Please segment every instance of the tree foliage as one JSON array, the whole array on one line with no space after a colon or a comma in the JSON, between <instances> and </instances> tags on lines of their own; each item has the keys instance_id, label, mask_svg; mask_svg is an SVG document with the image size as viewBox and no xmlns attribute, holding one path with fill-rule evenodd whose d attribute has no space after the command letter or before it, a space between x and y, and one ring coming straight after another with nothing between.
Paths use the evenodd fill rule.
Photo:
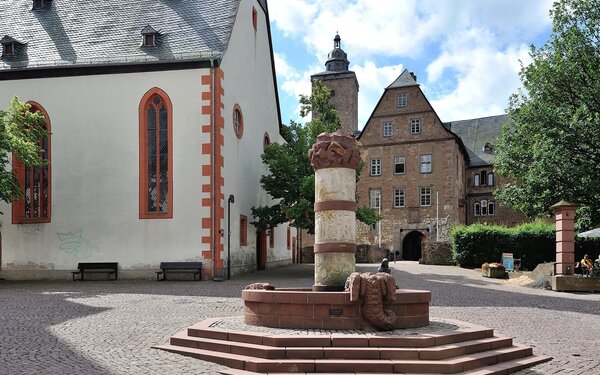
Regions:
<instances>
[{"instance_id":1,"label":"tree foliage","mask_svg":"<svg viewBox=\"0 0 600 375\"><path fill-rule=\"evenodd\" d=\"M600 0L561 0L555 3L551 12L553 27L549 41L540 48L531 47L532 64L522 67L520 74L523 89L511 96L509 103L509 120L504 126L502 136L495 148L496 170L513 181L496 193L498 199L530 216L549 214L551 205L563 199L582 206L578 211L578 228L583 229L600 224Z\"/></svg>"},{"instance_id":2,"label":"tree foliage","mask_svg":"<svg viewBox=\"0 0 600 375\"><path fill-rule=\"evenodd\" d=\"M29 166L40 166L46 163L42 155L43 151L39 149L38 142L40 138L46 136L45 125L45 120L42 114L38 111L34 113L30 111L31 107L29 104L21 102L15 96L10 102L8 109L4 111L0 109L0 200L9 203L23 194L13 171L9 171L8 168L11 164L10 153L15 154L24 165Z\"/></svg>"},{"instance_id":3,"label":"tree foliage","mask_svg":"<svg viewBox=\"0 0 600 375\"><path fill-rule=\"evenodd\" d=\"M291 121L289 126L283 126L282 134L287 143L281 144L273 143L267 147L261 157L269 172L261 177L261 186L278 202L270 206L252 207L252 214L255 220L252 224L261 229L266 229L288 221L292 226L308 230L310 234L314 232L314 173L308 158L308 151L315 142L318 135L324 132L334 132L341 128L341 121L336 110L329 102L330 92L320 81L315 81L311 96L301 96L300 100L301 110L301 116L305 117L312 113L314 118L304 125ZM367 220L377 220L376 215L367 208L360 208L356 215Z\"/></svg>"}]
</instances>

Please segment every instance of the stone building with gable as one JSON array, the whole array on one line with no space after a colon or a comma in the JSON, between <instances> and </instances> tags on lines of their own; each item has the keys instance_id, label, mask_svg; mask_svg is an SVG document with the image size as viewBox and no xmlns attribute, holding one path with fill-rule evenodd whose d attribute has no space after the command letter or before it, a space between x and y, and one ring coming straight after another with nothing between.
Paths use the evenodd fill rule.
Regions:
<instances>
[{"instance_id":1,"label":"stone building with gable","mask_svg":"<svg viewBox=\"0 0 600 375\"><path fill-rule=\"evenodd\" d=\"M418 83L416 75L406 69L385 90L357 139L362 144L361 155L365 165L356 189L360 205L368 205L380 213L382 220L371 227L357 222L357 244L380 246L391 249L403 259L418 260L421 256L421 246L424 241L444 241L448 239L448 231L452 225L480 222L514 225L526 220L525 216L498 204L493 197L493 191L504 182L493 172L493 142L501 133L501 126L507 119L506 115L443 123ZM347 55L340 47L340 37L336 35L333 49L328 56L326 72L313 75L312 79L321 79L332 92L332 103L340 113L344 129L353 130L349 125L356 123L346 117L356 116L357 110L353 101L358 92L358 82L354 86L355 74L348 70ZM331 63L342 62L334 72ZM334 86L337 80L343 82L346 86ZM335 79L322 79L331 76Z\"/></svg>"},{"instance_id":2,"label":"stone building with gable","mask_svg":"<svg viewBox=\"0 0 600 375\"><path fill-rule=\"evenodd\" d=\"M5 0L0 11L0 105L4 109L15 95L44 114L50 135L41 141L46 150L47 168L24 168L15 157L12 165L23 188L24 198L0 207L0 269L4 278L66 278L79 262L119 262L119 277L152 277L161 261L202 261L204 278L223 277L229 264L231 273L290 264L294 238L286 224L268 231L256 231L250 223L252 207L271 203L268 194L260 188L259 177L266 171L260 157L266 144L283 141L268 11L267 0L245 0L135 1L131 0L81 1L59 0Z\"/></svg>"}]
</instances>

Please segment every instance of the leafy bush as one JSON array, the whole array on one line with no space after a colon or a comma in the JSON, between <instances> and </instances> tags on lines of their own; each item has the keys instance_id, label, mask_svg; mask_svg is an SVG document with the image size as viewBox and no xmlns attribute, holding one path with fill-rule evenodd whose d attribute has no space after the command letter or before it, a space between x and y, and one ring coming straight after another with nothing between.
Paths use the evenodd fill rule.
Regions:
<instances>
[{"instance_id":1,"label":"leafy bush","mask_svg":"<svg viewBox=\"0 0 600 375\"><path fill-rule=\"evenodd\" d=\"M521 258L521 267L530 269L546 259L552 261L554 256L555 232L554 225L540 222L522 224L516 227L508 228L503 226L482 224L478 223L467 226L457 226L450 232L454 261L462 267L475 267L485 262L501 259L503 253L513 253L513 258Z\"/></svg>"}]
</instances>

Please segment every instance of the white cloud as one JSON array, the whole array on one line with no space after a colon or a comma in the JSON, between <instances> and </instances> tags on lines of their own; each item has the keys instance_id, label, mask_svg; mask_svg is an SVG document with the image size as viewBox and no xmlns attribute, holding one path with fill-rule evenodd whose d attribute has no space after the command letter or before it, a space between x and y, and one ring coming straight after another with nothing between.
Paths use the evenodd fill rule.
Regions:
<instances>
[{"instance_id":1,"label":"white cloud","mask_svg":"<svg viewBox=\"0 0 600 375\"><path fill-rule=\"evenodd\" d=\"M287 59L287 65L277 62L278 75L283 93L294 96L296 101L299 93L308 94L310 90L310 75L322 71L327 54L333 47L333 37L338 31L342 39L342 47L346 52L359 81L359 127L367 120L384 90L401 72L404 66L419 76L423 90L443 121L504 113L508 98L520 85L518 74L520 67L519 59L528 62L528 45L549 32L550 19L548 13L554 0L523 1L519 0L380 0L276 0L269 3L272 22L291 41L281 48L295 48L294 59ZM304 49L304 55L298 53L298 48Z\"/></svg>"}]
</instances>

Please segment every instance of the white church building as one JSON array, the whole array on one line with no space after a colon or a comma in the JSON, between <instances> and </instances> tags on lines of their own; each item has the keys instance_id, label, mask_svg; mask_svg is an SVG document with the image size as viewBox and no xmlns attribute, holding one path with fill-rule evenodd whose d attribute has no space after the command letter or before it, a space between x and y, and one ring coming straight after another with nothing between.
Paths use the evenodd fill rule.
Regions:
<instances>
[{"instance_id":1,"label":"white church building","mask_svg":"<svg viewBox=\"0 0 600 375\"><path fill-rule=\"evenodd\" d=\"M161 261L203 261L203 279L225 276L229 255L231 274L291 264L294 236L286 224L263 232L252 227L251 207L269 204L269 196L260 187L259 178L266 170L260 158L266 143L283 142L267 4L267 0L141 0L17 0L6 2L0 12L0 108L4 109L15 95L44 114L50 135L40 143L46 148L47 167L25 168L14 156L12 166L23 188L24 198L0 207L0 276L7 279L68 278L79 262L119 262L119 277L152 277Z\"/></svg>"}]
</instances>

